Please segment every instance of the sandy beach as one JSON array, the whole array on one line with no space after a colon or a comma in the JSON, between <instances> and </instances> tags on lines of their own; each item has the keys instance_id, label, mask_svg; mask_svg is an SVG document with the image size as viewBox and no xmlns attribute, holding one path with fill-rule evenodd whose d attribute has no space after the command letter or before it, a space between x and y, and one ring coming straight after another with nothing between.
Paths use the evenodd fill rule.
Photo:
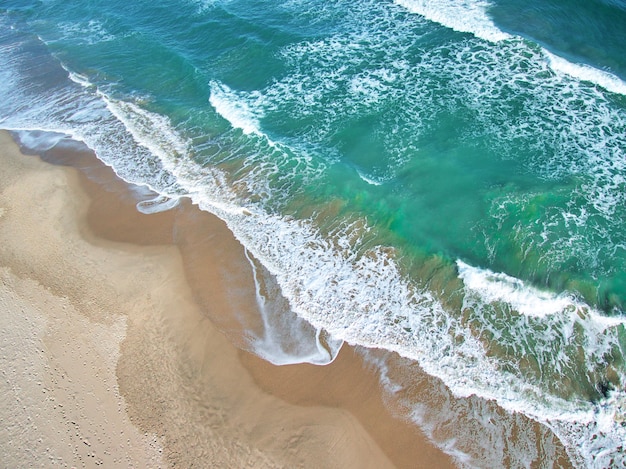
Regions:
<instances>
[{"instance_id":1,"label":"sandy beach","mask_svg":"<svg viewBox=\"0 0 626 469\"><path fill-rule=\"evenodd\" d=\"M237 315L254 318L256 305L252 272L244 250L221 221L184 201L172 210L148 216L137 212L134 191L90 154L67 156L62 148L43 156L60 164L52 165L35 156L23 156L7 132L0 133L0 156L4 168L0 173L0 371L0 450L2 467L314 467L319 468L452 467L451 459L433 446L415 427L390 413L375 374L366 370L356 351L345 345L336 361L327 366L297 365L277 367L235 346L246 343Z\"/></svg>"}]
</instances>

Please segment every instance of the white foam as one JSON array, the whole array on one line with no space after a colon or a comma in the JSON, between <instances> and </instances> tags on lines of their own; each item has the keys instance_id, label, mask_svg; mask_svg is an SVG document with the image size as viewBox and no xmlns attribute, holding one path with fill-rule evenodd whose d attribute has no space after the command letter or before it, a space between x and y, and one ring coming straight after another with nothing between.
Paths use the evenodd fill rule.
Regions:
<instances>
[{"instance_id":1,"label":"white foam","mask_svg":"<svg viewBox=\"0 0 626 469\"><path fill-rule=\"evenodd\" d=\"M443 0L394 0L395 3L430 20L459 32L473 33L476 37L492 42L498 42L514 38L521 41L520 37L512 36L500 30L488 16L487 11L490 5L488 1L482 0L455 0L451 1ZM579 80L592 82L613 93L626 95L626 82L612 73L584 64L573 63L544 49L542 50L551 69L558 73L562 73Z\"/></svg>"},{"instance_id":2,"label":"white foam","mask_svg":"<svg viewBox=\"0 0 626 469\"><path fill-rule=\"evenodd\" d=\"M508 304L515 311L528 316L540 319L555 315L561 315L562 319L569 318L574 321L586 324L590 336L601 335L606 329L613 328L626 324L626 317L620 316L607 316L578 299L572 294L566 292L558 293L543 291L528 285L521 280L502 273L496 273L488 269L481 269L469 265L458 259L456 262L460 278L463 280L466 290L478 296L483 304L490 304L495 302Z\"/></svg>"},{"instance_id":3,"label":"white foam","mask_svg":"<svg viewBox=\"0 0 626 469\"><path fill-rule=\"evenodd\" d=\"M459 466L464 468L529 467L539 464L550 466L557 463L556 446L558 440L546 427L534 427L534 422L524 418L518 413L502 413L495 403L474 397L457 400L442 382L425 374L395 355L375 350L357 349L367 365L372 366L379 375L383 390L391 396L394 411L401 418L408 418L420 427L430 441L452 457ZM419 386L420 393L409 392Z\"/></svg>"},{"instance_id":4,"label":"white foam","mask_svg":"<svg viewBox=\"0 0 626 469\"><path fill-rule=\"evenodd\" d=\"M355 100L361 102L366 105L371 106L375 105L381 101L384 94L388 89L387 84L382 80L372 74L368 73L366 74L356 75L351 78L348 84L349 92L355 95Z\"/></svg>"},{"instance_id":5,"label":"white foam","mask_svg":"<svg viewBox=\"0 0 626 469\"><path fill-rule=\"evenodd\" d=\"M263 135L260 129L259 117L258 112L254 112L248 103L244 100L239 98L236 93L223 83L213 81L210 83L211 91L211 95L209 100L214 109L234 127L242 130L246 135L251 134Z\"/></svg>"},{"instance_id":6,"label":"white foam","mask_svg":"<svg viewBox=\"0 0 626 469\"><path fill-rule=\"evenodd\" d=\"M367 175L362 171L357 169L357 172L359 176L362 180L368 184L376 186L384 185L384 181L377 179L372 178L372 177Z\"/></svg>"},{"instance_id":7,"label":"white foam","mask_svg":"<svg viewBox=\"0 0 626 469\"><path fill-rule=\"evenodd\" d=\"M74 82L78 84L84 88L91 89L96 89L96 87L89 81L87 77L81 74L72 71L68 69L62 64L61 65L68 73L68 78Z\"/></svg>"},{"instance_id":8,"label":"white foam","mask_svg":"<svg viewBox=\"0 0 626 469\"><path fill-rule=\"evenodd\" d=\"M219 3L223 4L228 3L229 0L187 0L189 3L197 8L198 13L202 14L212 9Z\"/></svg>"},{"instance_id":9,"label":"white foam","mask_svg":"<svg viewBox=\"0 0 626 469\"><path fill-rule=\"evenodd\" d=\"M180 202L180 198L176 197L169 197L164 195L160 195L150 200L145 200L137 203L136 207L139 212L146 214L152 214L166 211L171 209L177 206Z\"/></svg>"},{"instance_id":10,"label":"white foam","mask_svg":"<svg viewBox=\"0 0 626 469\"><path fill-rule=\"evenodd\" d=\"M102 22L94 20L88 20L90 21L80 23L74 22L61 22L57 23L56 31L61 34L64 39L69 39L75 42L89 45L93 45L104 42L107 42L119 39L119 36L109 33Z\"/></svg>"},{"instance_id":11,"label":"white foam","mask_svg":"<svg viewBox=\"0 0 626 469\"><path fill-rule=\"evenodd\" d=\"M626 95L626 82L613 74L593 67L586 64L576 64L551 53L544 49L543 52L547 59L551 69L558 73L564 74L579 80L588 81L598 85L607 90L613 93Z\"/></svg>"},{"instance_id":12,"label":"white foam","mask_svg":"<svg viewBox=\"0 0 626 469\"><path fill-rule=\"evenodd\" d=\"M37 153L42 153L53 148L55 146L62 140L68 137L65 133L61 133L46 131L32 130L28 131L24 129L12 129L16 134L21 145L23 145L30 150Z\"/></svg>"},{"instance_id":13,"label":"white foam","mask_svg":"<svg viewBox=\"0 0 626 469\"><path fill-rule=\"evenodd\" d=\"M502 371L501 363L486 354L481 342L428 291L420 289L401 275L389 250L379 245L359 254L354 249L354 226L345 226L332 241L323 237L311 222L295 220L264 212L261 206L252 211L242 207L242 203L221 173L214 168L202 168L188 157L189 142L175 131L167 118L147 111L136 104L114 100L98 90L95 94L106 104L106 109L118 119L113 122L111 118L59 123L53 119L61 113L47 115L45 124L50 128L65 127L68 133L79 136L111 164L123 167L125 177L147 181L164 194L171 194L171 186L160 180L161 168L154 169L154 156L158 157L164 168L201 208L215 213L227 222L235 234L276 277L296 313L310 322L316 331L327 330L336 340L396 351L403 356L416 360L431 375L440 377L457 395L476 395L495 400L512 412L524 412L537 420L578 428L596 420L595 408L591 403L567 401L551 395L539 384L528 382L523 376ZM235 127L248 130L244 135L260 134L259 115L247 102L255 96L231 95L216 83L218 104L213 106ZM591 348L584 350L590 363L602 361L606 350L617 342L606 327L592 327L595 321L587 321L591 326L585 329ZM488 294L504 299L517 282L509 279L500 286L494 273L496 288ZM251 169L245 182L253 186L265 175ZM623 432L603 419L612 436L623 437ZM559 314L531 315L535 321L548 321ZM252 168L258 162L267 163L255 154L245 162ZM524 308L530 301L526 294L513 300ZM34 111L24 119L35 123L38 114ZM524 321L516 325L524 333L529 333ZM432 64L425 53L423 67ZM316 353L324 346L317 338ZM573 437L570 446L576 450L577 439ZM93 93L93 87L84 83L85 90ZM331 103L320 102L320 110ZM479 77L488 82L492 77ZM144 163L149 168L142 174ZM297 76L289 84L295 84Z\"/></svg>"},{"instance_id":14,"label":"white foam","mask_svg":"<svg viewBox=\"0 0 626 469\"><path fill-rule=\"evenodd\" d=\"M261 274L258 269L255 261L251 257L246 249L245 253L252 268L256 292L257 303L263 324L263 330L257 330L253 327L246 327L246 333L252 342L253 350L256 354L276 365L286 365L304 363L323 365L331 363L336 357L344 341L337 341L328 336L322 329L315 329L310 324L291 312L285 307L277 307L276 300L281 298L279 291L272 292L266 283L271 279L260 279Z\"/></svg>"},{"instance_id":15,"label":"white foam","mask_svg":"<svg viewBox=\"0 0 626 469\"><path fill-rule=\"evenodd\" d=\"M456 262L460 277L467 288L479 294L485 303L500 302L506 302L515 310L523 314L536 317L540 317L560 313L568 309L576 309L581 306L574 298L568 295L542 291L526 285L520 280L502 273L495 273L487 269L480 269L469 265L458 259Z\"/></svg>"},{"instance_id":16,"label":"white foam","mask_svg":"<svg viewBox=\"0 0 626 469\"><path fill-rule=\"evenodd\" d=\"M497 42L511 38L511 36L497 28L487 14L487 10L490 5L487 1L479 0L394 0L395 3L414 13L421 15L430 20L459 32L470 33L482 39L492 42Z\"/></svg>"},{"instance_id":17,"label":"white foam","mask_svg":"<svg viewBox=\"0 0 626 469\"><path fill-rule=\"evenodd\" d=\"M145 147L153 154L161 159L176 159L187 156L190 143L173 130L169 120L164 116L149 112L131 102L115 100L100 92L102 98L113 115L119 119L133 136L138 144Z\"/></svg>"}]
</instances>

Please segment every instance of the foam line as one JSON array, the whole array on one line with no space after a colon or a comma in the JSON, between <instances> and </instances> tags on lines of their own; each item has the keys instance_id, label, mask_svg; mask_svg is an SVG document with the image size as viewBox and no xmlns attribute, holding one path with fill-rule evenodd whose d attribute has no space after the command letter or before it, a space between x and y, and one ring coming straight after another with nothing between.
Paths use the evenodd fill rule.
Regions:
<instances>
[{"instance_id":1,"label":"foam line","mask_svg":"<svg viewBox=\"0 0 626 469\"><path fill-rule=\"evenodd\" d=\"M238 98L234 91L233 91L225 85L214 81L210 82L211 91L210 102L214 109L234 127L242 130L247 135L252 134L263 135L260 129L259 119L246 102Z\"/></svg>"},{"instance_id":2,"label":"foam line","mask_svg":"<svg viewBox=\"0 0 626 469\"><path fill-rule=\"evenodd\" d=\"M510 39L510 35L498 29L486 13L489 3L482 0L449 1L445 0L394 0L394 2L412 12L423 16L429 20L435 22L459 32L470 33L479 38L492 42L497 42Z\"/></svg>"},{"instance_id":3,"label":"foam line","mask_svg":"<svg viewBox=\"0 0 626 469\"><path fill-rule=\"evenodd\" d=\"M575 64L544 49L543 52L547 59L551 69L558 73L564 74L579 80L592 82L609 91L617 94L626 95L626 82L611 73L595 68L585 64Z\"/></svg>"},{"instance_id":4,"label":"foam line","mask_svg":"<svg viewBox=\"0 0 626 469\"><path fill-rule=\"evenodd\" d=\"M28 102L28 107L16 107L22 113L10 112L5 123L33 127L35 122L50 130L60 130L82 140L128 181L148 184L171 198L188 194L203 210L211 211L226 221L237 238L274 275L293 312L313 326L307 330L307 344L313 344L314 356L328 357L328 340L321 331L327 331L337 345L343 341L398 352L401 356L417 361L428 374L438 377L458 396L478 396L496 401L511 413L520 412L552 426L585 463L592 454L579 443L589 441L600 425L602 433L596 440L614 451L626 437L619 423L621 395L617 391L594 404L579 397L568 400L553 393L542 379L548 367L551 373L565 369L579 357L564 347L556 351L548 346L578 337L584 365L606 372L606 357L623 344L623 321L610 318L605 321L586 306L565 297L551 296L534 290L517 279L457 263L462 280L467 280L463 310L474 312L478 329L492 328L489 332L502 332L488 321L487 313L494 310L491 302L507 302L520 312L505 327L515 327L507 345L517 354L527 342L541 343L537 351L541 378L531 381L513 366L506 369L496 357L488 354L475 332L463 322L459 311L451 311L436 296L401 274L394 251L384 246L371 246L366 252L356 252L355 226L345 223L334 232L333 237L324 236L311 220L298 220L268 209L263 203L254 204L234 191L227 177L214 166L201 166L190 156L190 142L166 116L146 110L136 103L113 99L79 76L69 76L81 88L68 83L58 97L57 88L45 97L14 93L14 83L5 96ZM446 45L449 54L444 61L435 51L425 51L418 65L402 62L403 52L394 57L392 74L375 81L385 93L396 92L395 102L418 102L427 107L429 78L435 68L439 72L449 71L448 81L479 105L482 112L489 96L500 96L492 92L528 79L529 74L502 75L500 63L510 64L520 50L527 51L523 43L512 41L494 46L471 37L460 44ZM226 131L227 137L254 148L242 163L245 170L238 182L260 198L275 203L285 185L270 186L267 175L279 178L277 157L292 163L280 148L256 145L256 135L262 135L259 120L272 105L283 105L286 97L296 103L298 96L289 95L304 74L295 73L262 94L236 92L217 82L210 83L214 108L238 131ZM606 171L610 177L623 175L620 134L612 135L614 153L604 151L604 133L599 140L564 140L558 142L563 148L585 147L599 150L597 153L587 153L583 163L567 160L568 152L556 155L560 169L583 176L587 171ZM325 64L329 56L311 53L310 42L285 52L314 64L317 59L322 83L314 83L317 91L336 77L332 74L338 62L345 63L346 45L359 35L334 38L329 43L315 43L333 59L333 63ZM350 96L351 101L316 100L308 93L297 111L310 112L309 100L329 117L314 131L332 133L332 126L356 109L369 112L378 100L359 103L359 96ZM559 95L565 85L569 91L579 91L553 76L532 82L532 95L545 101L528 101L546 111L556 99L565 109L556 109L570 121L566 102ZM581 126L565 138L576 138L589 128L603 130L594 120L586 120L591 111L572 124ZM311 174L317 167L301 158L281 184L293 175ZM366 50L367 41L359 44L359 59L369 64L381 49ZM267 313L267 301L258 276L255 277L259 307ZM585 93L587 109L609 108L605 102ZM534 132L545 123L537 111L529 113L538 119L523 123ZM402 110L407 121L420 118L415 109ZM619 121L620 114L608 112L607 127ZM605 203L607 217L619 202ZM489 68L493 75L484 72L485 59L496 65ZM287 360L308 354L287 352ZM535 54L527 61L536 68ZM493 115L476 115L492 122ZM417 94L402 94L407 87ZM363 220L364 232L372 227ZM379 44L376 37L369 46L374 47ZM63 109L58 103L71 103ZM613 187L597 183L598 188Z\"/></svg>"}]
</instances>

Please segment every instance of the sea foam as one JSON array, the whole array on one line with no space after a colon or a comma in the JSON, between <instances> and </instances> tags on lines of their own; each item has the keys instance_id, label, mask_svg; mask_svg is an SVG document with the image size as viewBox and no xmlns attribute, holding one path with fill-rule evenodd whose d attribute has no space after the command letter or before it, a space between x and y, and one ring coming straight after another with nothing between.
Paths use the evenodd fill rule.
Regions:
<instances>
[{"instance_id":1,"label":"sea foam","mask_svg":"<svg viewBox=\"0 0 626 469\"><path fill-rule=\"evenodd\" d=\"M626 95L626 82L615 75L609 72L595 68L586 64L579 64L573 63L546 50L543 51L551 68L558 73L562 73L580 80L592 82L609 91L617 94Z\"/></svg>"},{"instance_id":2,"label":"sea foam","mask_svg":"<svg viewBox=\"0 0 626 469\"><path fill-rule=\"evenodd\" d=\"M323 355L328 343L320 339L321 331L328 331L337 344L342 341L390 350L417 361L429 374L439 377L457 396L475 395L494 400L511 412L522 412L554 428L581 462L590 461L590 453L580 452L577 445L592 435L613 453L624 437L623 429L610 423L617 410L609 397L599 405L590 402L570 401L550 394L539 383L527 382L524 377L502 369L502 364L487 354L481 342L465 324L441 303L435 293L413 283L399 270L393 250L383 246L374 246L363 252L354 249L354 226L347 224L335 232L336 237L328 240L310 220L299 220L263 210L263 205L252 206L231 187L228 176L217 168L199 165L189 156L189 140L164 116L143 108L137 103L114 98L82 78L80 86L54 91L48 100L33 101L20 89L12 88L5 92L34 106L18 109L3 121L7 126L32 127L39 121L43 129L61 131L83 140L127 180L147 184L168 197L188 195L202 208L220 216L255 257L275 276L293 311L310 323L316 331L314 348ZM479 313L493 301L510 302L512 307L524 310L528 304L551 305L551 314L525 314L520 315L521 338L526 336L530 319L540 326L558 316L552 298L528 298L534 291L527 288L521 298L511 286L526 288L512 278L477 270L460 263L468 281L465 297ZM588 320L583 331L592 347L585 351L590 362L602 362L604 352L620 341L613 335L622 324L598 324ZM271 153L256 153L249 158L271 170ZM257 138L261 128L253 125L243 138ZM77 115L77 104L88 106L94 113ZM267 175L250 170L246 175L250 179ZM600 407L606 419L596 420ZM248 187L255 187L259 182L251 180ZM572 328L561 334L566 340ZM481 286L484 280L497 285ZM244 111L243 126L249 125ZM483 279L476 284L471 276ZM234 122L242 116L235 113ZM258 290L260 304L264 301Z\"/></svg>"},{"instance_id":3,"label":"sea foam","mask_svg":"<svg viewBox=\"0 0 626 469\"><path fill-rule=\"evenodd\" d=\"M520 381L520 377L502 374L497 363L487 357L480 344L465 327L449 316L435 298L427 292L415 290L399 273L392 259L383 251L375 249L358 258L348 250L338 250L336 244L322 238L314 227L303 221L287 220L275 215L257 213L253 218L235 210L222 210L225 199L234 205L238 204L236 195L224 193L224 186L212 187L209 176L212 172L181 160L179 165L166 164L202 208L212 211L225 219L235 234L276 277L292 308L318 330L326 330L337 340L395 351L404 356L417 360L427 372L442 379L458 396L475 394L495 400L508 410L515 412L521 411L556 428L566 428L549 422L568 422L568 426L594 428L594 406L581 403L572 403L551 396L534 385ZM498 298L511 301L514 306L525 308L530 304L550 305L554 314L560 299L540 297L532 299L532 288L521 297L506 298L505 289L499 288ZM612 323L587 327L592 343L603 337L605 328L617 326ZM598 342L599 348L610 347L614 339L609 336ZM608 441L617 441L620 437L614 426ZM458 336L464 337L462 344L454 343ZM589 354L592 361L597 352L590 349ZM518 284L512 278L503 283Z\"/></svg>"},{"instance_id":4,"label":"sea foam","mask_svg":"<svg viewBox=\"0 0 626 469\"><path fill-rule=\"evenodd\" d=\"M224 84L213 81L210 85L211 91L211 95L209 101L219 114L223 116L234 128L239 128L246 134L254 134L261 135L259 119L262 115L260 116L252 110L246 101L239 99L234 91Z\"/></svg>"},{"instance_id":5,"label":"sea foam","mask_svg":"<svg viewBox=\"0 0 626 469\"><path fill-rule=\"evenodd\" d=\"M459 32L470 33L481 39L492 42L499 42L513 39L521 41L521 38L511 35L499 29L488 14L489 2L485 0L458 0L450 1L440 0L436 1L416 0L395 0L395 3L414 13L421 15L432 21ZM611 92L626 95L626 82L610 72L598 69L586 64L573 63L548 51L547 49L542 49L548 64L556 73L562 73L577 79L591 82Z\"/></svg>"},{"instance_id":6,"label":"sea foam","mask_svg":"<svg viewBox=\"0 0 626 469\"><path fill-rule=\"evenodd\" d=\"M421 0L395 0L395 3L414 13L421 15L432 21L459 32L470 33L482 39L493 42L509 39L511 36L497 28L487 14L486 10L489 6L489 2L482 0L461 1L457 0L452 1L440 0L435 1Z\"/></svg>"}]
</instances>

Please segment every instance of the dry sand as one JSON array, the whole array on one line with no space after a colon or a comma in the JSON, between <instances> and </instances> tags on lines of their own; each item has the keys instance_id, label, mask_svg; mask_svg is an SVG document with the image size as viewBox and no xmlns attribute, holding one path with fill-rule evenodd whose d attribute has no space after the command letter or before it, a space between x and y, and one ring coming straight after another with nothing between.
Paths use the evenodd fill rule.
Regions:
<instances>
[{"instance_id":1,"label":"dry sand","mask_svg":"<svg viewBox=\"0 0 626 469\"><path fill-rule=\"evenodd\" d=\"M251 269L242 248L221 221L186 202L172 210L151 216L138 213L130 189L89 154L64 160L63 153L47 155L58 163L72 163L82 167L81 171L45 163L36 157L21 155L8 133L0 133L0 367L0 466L5 467L233 467L311 467L320 468L451 467L451 460L428 442L416 428L391 415L385 406L379 384L351 348L345 346L336 362L328 366L297 365L278 368L234 347L246 343L235 319L237 314L255 315L254 288ZM84 176L86 171L99 182L95 183Z\"/></svg>"}]
</instances>

